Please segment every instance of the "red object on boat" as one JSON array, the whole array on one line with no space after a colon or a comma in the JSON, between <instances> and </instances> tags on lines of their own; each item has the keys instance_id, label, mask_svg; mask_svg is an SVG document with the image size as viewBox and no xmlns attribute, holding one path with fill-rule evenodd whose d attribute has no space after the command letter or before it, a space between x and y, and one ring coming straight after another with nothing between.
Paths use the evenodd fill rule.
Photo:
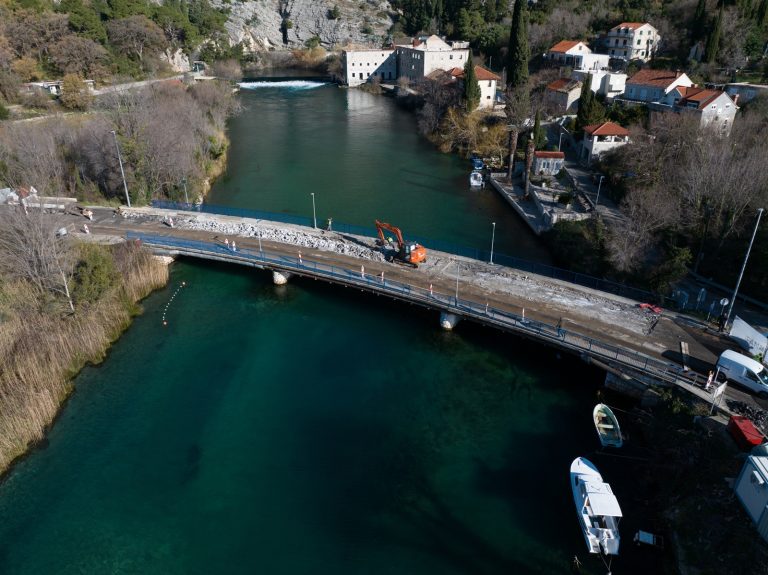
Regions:
<instances>
[{"instance_id":1,"label":"red object on boat","mask_svg":"<svg viewBox=\"0 0 768 575\"><path fill-rule=\"evenodd\" d=\"M731 416L727 426L727 430L742 450L751 450L754 446L761 445L766 439L764 435L760 432L750 420L743 416L735 415Z\"/></svg>"},{"instance_id":2,"label":"red object on boat","mask_svg":"<svg viewBox=\"0 0 768 575\"><path fill-rule=\"evenodd\" d=\"M663 312L662 311L661 307L657 306L647 303L640 303L639 306L642 310L643 309L649 310L657 314L661 314Z\"/></svg>"}]
</instances>

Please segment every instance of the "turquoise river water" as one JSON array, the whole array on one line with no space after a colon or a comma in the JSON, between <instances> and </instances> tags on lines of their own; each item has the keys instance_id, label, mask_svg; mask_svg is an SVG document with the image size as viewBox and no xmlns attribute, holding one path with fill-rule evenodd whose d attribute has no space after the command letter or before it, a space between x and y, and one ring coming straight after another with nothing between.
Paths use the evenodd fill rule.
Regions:
<instances>
[{"instance_id":1,"label":"turquoise river water","mask_svg":"<svg viewBox=\"0 0 768 575\"><path fill-rule=\"evenodd\" d=\"M35 574L532 574L569 573L574 554L585 563L581 573L605 573L598 560L587 556L572 501L567 472L574 456L592 456L598 444L590 416L601 374L578 360L488 329L462 323L456 333L441 333L434 313L302 279L277 289L268 273L184 260L173 265L170 285L145 299L144 310L99 366L86 368L76 379L76 390L42 446L17 465L0 486L0 574ZM466 166L460 159L439 155L413 134L412 117L384 98L325 86L312 89L257 89L243 94L244 112L233 121L229 176L215 187L212 201L267 210L306 214L308 185L315 186L320 214L367 226L375 216L462 244L477 241L492 219L513 230L514 217L490 192L472 193L465 189ZM518 226L516 235L498 238L505 251L523 255L522 242L534 244ZM631 486L615 485L620 498ZM160 324L165 309L169 326Z\"/></svg>"}]
</instances>

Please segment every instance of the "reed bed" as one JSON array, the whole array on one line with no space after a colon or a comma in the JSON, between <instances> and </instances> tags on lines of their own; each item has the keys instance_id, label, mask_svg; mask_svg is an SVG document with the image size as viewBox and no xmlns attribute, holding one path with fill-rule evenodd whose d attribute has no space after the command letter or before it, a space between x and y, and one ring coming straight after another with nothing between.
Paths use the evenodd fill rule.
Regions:
<instances>
[{"instance_id":1,"label":"reed bed","mask_svg":"<svg viewBox=\"0 0 768 575\"><path fill-rule=\"evenodd\" d=\"M25 453L31 446L43 439L46 430L55 418L63 402L73 389L71 380L86 363L96 363L102 360L109 346L129 324L132 316L141 311L137 303L152 291L168 282L168 267L137 246L128 244L114 248L113 255L120 279L116 286L91 305L78 308L75 314L62 315L58 307L53 313L49 306L41 305L23 282L0 284L0 472L7 470L14 460Z\"/></svg>"}]
</instances>

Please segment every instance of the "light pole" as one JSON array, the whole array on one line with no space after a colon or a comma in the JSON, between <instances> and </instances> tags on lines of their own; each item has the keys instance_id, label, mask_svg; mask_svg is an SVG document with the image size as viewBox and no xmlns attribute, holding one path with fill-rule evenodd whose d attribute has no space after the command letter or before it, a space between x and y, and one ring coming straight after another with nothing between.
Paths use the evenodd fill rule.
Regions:
<instances>
[{"instance_id":1,"label":"light pole","mask_svg":"<svg viewBox=\"0 0 768 575\"><path fill-rule=\"evenodd\" d=\"M313 225L314 229L317 229L316 208L315 210L315 194L313 191L311 194L312 199L313 215Z\"/></svg>"},{"instance_id":2,"label":"light pole","mask_svg":"<svg viewBox=\"0 0 768 575\"><path fill-rule=\"evenodd\" d=\"M560 133L559 137L558 148L558 152L561 151L561 144L563 133Z\"/></svg>"},{"instance_id":3,"label":"light pole","mask_svg":"<svg viewBox=\"0 0 768 575\"><path fill-rule=\"evenodd\" d=\"M127 207L131 208L131 204L126 181L122 162L120 150L116 136L116 131L112 130L111 132L114 138L115 144L117 151L120 168L124 186L124 190L127 204Z\"/></svg>"},{"instance_id":4,"label":"light pole","mask_svg":"<svg viewBox=\"0 0 768 575\"><path fill-rule=\"evenodd\" d=\"M183 178L182 181L183 186L184 190L185 199L185 203L188 205L189 203L187 191L187 182L186 178Z\"/></svg>"},{"instance_id":5,"label":"light pole","mask_svg":"<svg viewBox=\"0 0 768 575\"><path fill-rule=\"evenodd\" d=\"M494 249L495 231L495 222L492 222L492 235L491 244L490 257L490 261L489 263L493 264L493 253Z\"/></svg>"},{"instance_id":6,"label":"light pole","mask_svg":"<svg viewBox=\"0 0 768 575\"><path fill-rule=\"evenodd\" d=\"M599 197L601 188L601 186L604 176L605 175L601 175L599 181L597 193L595 203L595 207L596 209L599 201Z\"/></svg>"},{"instance_id":7,"label":"light pole","mask_svg":"<svg viewBox=\"0 0 768 575\"><path fill-rule=\"evenodd\" d=\"M757 219L755 226L744 260L736 285L724 323L724 327L728 324L736 299L739 287L747 264L752 247L759 225L761 217L764 209L759 207Z\"/></svg>"},{"instance_id":8,"label":"light pole","mask_svg":"<svg viewBox=\"0 0 768 575\"><path fill-rule=\"evenodd\" d=\"M458 260L456 260L456 266L457 264L456 273L456 283L455 302L457 308L458 306L458 301L459 283L459 279L460 269Z\"/></svg>"}]
</instances>

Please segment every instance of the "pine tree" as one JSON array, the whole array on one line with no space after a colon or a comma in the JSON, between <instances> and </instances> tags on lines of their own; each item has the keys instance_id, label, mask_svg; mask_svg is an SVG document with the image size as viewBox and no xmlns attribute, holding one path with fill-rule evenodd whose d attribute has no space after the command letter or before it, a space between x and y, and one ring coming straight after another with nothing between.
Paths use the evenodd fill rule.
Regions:
<instances>
[{"instance_id":1,"label":"pine tree","mask_svg":"<svg viewBox=\"0 0 768 575\"><path fill-rule=\"evenodd\" d=\"M707 63L714 63L717 57L719 50L723 14L724 6L721 4L719 11L714 23L713 28L708 37L705 49L705 56L704 58Z\"/></svg>"},{"instance_id":2,"label":"pine tree","mask_svg":"<svg viewBox=\"0 0 768 575\"><path fill-rule=\"evenodd\" d=\"M591 74L587 74L583 81L576 121L576 127L580 132L585 126L597 123L604 119L605 115L605 108L596 98L591 88L592 78Z\"/></svg>"},{"instance_id":3,"label":"pine tree","mask_svg":"<svg viewBox=\"0 0 768 575\"><path fill-rule=\"evenodd\" d=\"M546 147L547 140L546 133L545 129L541 126L540 117L540 113L537 109L535 116L535 120L533 130L533 136L536 149L541 150Z\"/></svg>"},{"instance_id":4,"label":"pine tree","mask_svg":"<svg viewBox=\"0 0 768 575\"><path fill-rule=\"evenodd\" d=\"M475 71L475 70L470 58L466 63L464 69L464 96L466 108L468 112L472 112L478 107L481 97L480 88Z\"/></svg>"},{"instance_id":5,"label":"pine tree","mask_svg":"<svg viewBox=\"0 0 768 575\"><path fill-rule=\"evenodd\" d=\"M510 33L507 67L507 87L519 87L527 84L528 78L528 64L530 56L530 49L528 43L528 16L526 8L526 0L516 0L515 2Z\"/></svg>"}]
</instances>

